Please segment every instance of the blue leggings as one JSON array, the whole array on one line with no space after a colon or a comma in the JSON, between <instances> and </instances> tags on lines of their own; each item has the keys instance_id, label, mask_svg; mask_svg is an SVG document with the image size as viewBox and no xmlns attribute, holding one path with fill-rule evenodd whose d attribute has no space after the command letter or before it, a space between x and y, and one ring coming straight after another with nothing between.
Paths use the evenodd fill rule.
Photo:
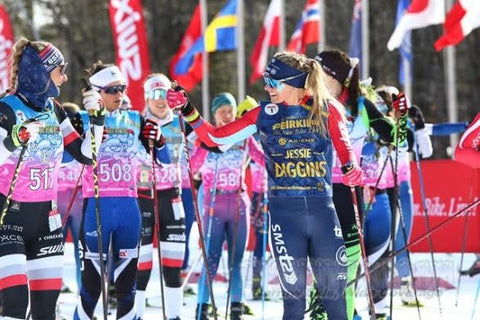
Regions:
<instances>
[{"instance_id":1,"label":"blue leggings","mask_svg":"<svg viewBox=\"0 0 480 320\"><path fill-rule=\"evenodd\" d=\"M347 256L342 235L337 215L331 197L272 197L269 199L270 219L269 239L276 263L282 291L284 309L283 320L297 320L304 319L304 311L306 307L306 278L307 264L309 259L315 277L317 290L330 319L341 320L347 320L345 290L347 275Z\"/></svg>"},{"instance_id":2,"label":"blue leggings","mask_svg":"<svg viewBox=\"0 0 480 320\"><path fill-rule=\"evenodd\" d=\"M185 223L186 245L184 259L182 267L182 271L188 268L189 252L189 239L190 233L193 223L195 220L194 206L192 192L191 188L182 188L182 199L185 215Z\"/></svg>"},{"instance_id":3,"label":"blue leggings","mask_svg":"<svg viewBox=\"0 0 480 320\"><path fill-rule=\"evenodd\" d=\"M371 268L378 261L388 252L388 245L390 241L391 219L391 213L388 195L382 189L375 197L375 201L370 211L366 213L365 226L365 247L368 258L369 267ZM375 303L380 301L387 295L388 287L388 272L385 272L384 268L379 268L371 274L371 283L373 294L373 299Z\"/></svg>"},{"instance_id":4,"label":"blue leggings","mask_svg":"<svg viewBox=\"0 0 480 320\"><path fill-rule=\"evenodd\" d=\"M112 244L113 265L112 269L114 276L115 294L118 303L117 312L117 319L124 317L130 319L135 319L134 302L136 277L141 228L141 218L136 198L124 197L106 197L100 199L101 224L103 253L105 259L111 240ZM86 198L84 202L84 214L80 234L82 265L82 286L80 292L81 301L77 305L73 319L92 319L95 307L100 297L101 291L101 282L98 243L95 198Z\"/></svg>"},{"instance_id":5,"label":"blue leggings","mask_svg":"<svg viewBox=\"0 0 480 320\"><path fill-rule=\"evenodd\" d=\"M205 192L203 200L203 213L202 222L207 244L208 266L212 279L215 277L222 252L224 240L226 239L228 247L228 261L230 262L232 255L232 251L237 203L238 196L236 192L225 194L217 194L215 199L213 217L209 217L209 212L211 197L211 193ZM241 265L244 253L248 231L248 222L249 216L245 213L250 210L250 201L247 193L243 193L239 211L235 249L233 256L232 276L230 293L232 302L242 302L243 284L241 272ZM198 303L207 303L209 300L209 293L204 274L202 271L202 277L199 283ZM209 237L208 233L208 228L211 232ZM208 226L211 221L211 227Z\"/></svg>"},{"instance_id":6,"label":"blue leggings","mask_svg":"<svg viewBox=\"0 0 480 320\"><path fill-rule=\"evenodd\" d=\"M410 238L411 233L413 224L413 190L412 192L410 181L404 181L400 183L400 200L401 212L403 216L405 223L405 229L407 237L407 242L405 239L401 223L398 223L397 231L395 241L394 250L397 251L403 248L408 242ZM405 277L410 276L409 264L407 251L404 251L398 255L396 259L396 266L398 273L400 277Z\"/></svg>"}]
</instances>

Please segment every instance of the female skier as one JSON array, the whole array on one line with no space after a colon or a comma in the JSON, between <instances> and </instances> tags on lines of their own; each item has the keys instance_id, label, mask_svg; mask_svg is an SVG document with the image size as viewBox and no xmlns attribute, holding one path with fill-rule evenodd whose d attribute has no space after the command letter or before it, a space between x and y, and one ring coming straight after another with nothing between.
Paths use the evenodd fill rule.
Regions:
<instances>
[{"instance_id":1,"label":"female skier","mask_svg":"<svg viewBox=\"0 0 480 320\"><path fill-rule=\"evenodd\" d=\"M156 180L157 204L159 211L160 243L161 251L163 276L165 281L165 308L167 319L180 319L180 313L183 302L183 293L181 285L180 273L185 251L185 217L181 195L181 183L182 183L180 162L183 154L183 139L178 116L173 114L172 110L168 107L166 97L167 91L171 86L170 80L164 75L159 73L155 73L148 76L144 85L146 104L144 116L148 119L154 119L162 128L162 133L165 138L170 160L170 164L164 164L155 167ZM145 310L145 292L150 276L152 267L153 231L155 227L154 206L152 199L152 178L151 157L144 152L143 164L138 176L139 186L139 204L142 215L142 238L137 276L136 308L138 317L142 318Z\"/></svg>"},{"instance_id":2,"label":"female skier","mask_svg":"<svg viewBox=\"0 0 480 320\"><path fill-rule=\"evenodd\" d=\"M331 171L332 167L332 143L336 149L342 165L343 182L352 187L362 182L362 174L351 148L340 106L329 94L325 87L325 76L319 63L300 54L289 52L281 52L276 54L269 64L264 74L265 86L271 101L263 102L240 118L224 126L216 128L204 120L190 102L183 103L178 95L171 92L169 104L173 107L181 106L181 111L203 141L211 146L230 144L240 141L259 131L268 174L268 191L270 215L270 239L281 282L284 308L283 319L295 320L304 318L306 282L307 257L311 263L319 291L330 319L347 320L345 294L347 257L338 219L332 201Z\"/></svg>"},{"instance_id":3,"label":"female skier","mask_svg":"<svg viewBox=\"0 0 480 320\"><path fill-rule=\"evenodd\" d=\"M141 225L141 218L137 202L137 193L136 176L139 143L143 145L146 150L150 150L148 139L154 142L154 151L159 159L168 162L168 157L165 153L165 146L160 127L154 120L145 121L137 111L120 110L126 88L125 79L117 66L103 63L99 61L86 71L92 88L83 94L87 97L99 97L93 102L104 104L107 111L105 121L107 134L97 154L97 177L94 177L93 167L87 167L82 181L84 200L83 217L80 235L80 249L82 260L82 285L79 302L75 311L74 319L91 319L101 291L101 284L105 275L100 273L101 268L98 241L97 212L100 216L101 243L105 261L111 241L113 258L112 267L116 298L118 304L116 316L119 319L135 319L134 298ZM80 112L83 125L80 131L90 132L89 126L93 123L86 113ZM98 178L98 198L96 200L94 178Z\"/></svg>"},{"instance_id":4,"label":"female skier","mask_svg":"<svg viewBox=\"0 0 480 320\"><path fill-rule=\"evenodd\" d=\"M235 320L242 319L243 309L242 299L243 287L241 268L248 232L250 201L246 192L245 175L246 164L248 156L263 162L263 153L252 136L246 140L235 144L222 153L213 153L200 146L192 156L192 163L193 171L201 174L203 182L202 186L204 190L202 224L207 235L208 261L208 267L213 278L217 271L219 262L222 255L223 243L226 239L228 246L228 259L231 270L231 309L230 318ZM236 110L237 105L234 97L229 93L220 93L212 101L211 112L214 117L217 127L225 125L235 120ZM209 319L207 314L209 293L205 283L206 278L204 275L199 283L197 319Z\"/></svg>"},{"instance_id":5,"label":"female skier","mask_svg":"<svg viewBox=\"0 0 480 320\"><path fill-rule=\"evenodd\" d=\"M27 306L30 300L33 319L55 319L55 309L62 282L63 241L61 219L57 206L58 176L64 148L77 160L83 163L91 163L91 148L90 133L82 140L76 132L62 107L52 99L59 95L61 85L69 79L65 73L67 65L61 52L51 43L40 41L32 41L22 38L14 46L11 58L11 87L0 99L0 202L2 209L0 220L0 293L3 317L10 319L25 319ZM96 132L102 132L104 120L99 105L89 104L85 106L92 114ZM98 140L100 144L101 134Z\"/></svg>"}]
</instances>

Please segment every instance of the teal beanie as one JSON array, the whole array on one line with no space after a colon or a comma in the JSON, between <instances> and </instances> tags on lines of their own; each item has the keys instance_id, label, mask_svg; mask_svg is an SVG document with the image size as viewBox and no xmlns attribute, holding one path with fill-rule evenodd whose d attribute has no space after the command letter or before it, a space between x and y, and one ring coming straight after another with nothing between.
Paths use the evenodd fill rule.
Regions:
<instances>
[{"instance_id":1,"label":"teal beanie","mask_svg":"<svg viewBox=\"0 0 480 320\"><path fill-rule=\"evenodd\" d=\"M232 94L231 94L227 92L224 92L217 95L213 98L211 108L211 112L212 116L216 114L215 113L221 106L225 105L229 105L235 108L237 107L237 104L235 99Z\"/></svg>"}]
</instances>

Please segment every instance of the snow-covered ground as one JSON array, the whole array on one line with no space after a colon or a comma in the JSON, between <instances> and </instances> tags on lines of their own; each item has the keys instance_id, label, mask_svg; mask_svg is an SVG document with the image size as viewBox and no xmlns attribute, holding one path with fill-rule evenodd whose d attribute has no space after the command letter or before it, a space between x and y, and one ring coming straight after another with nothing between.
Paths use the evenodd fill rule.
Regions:
<instances>
[{"instance_id":1,"label":"snow-covered ground","mask_svg":"<svg viewBox=\"0 0 480 320\"><path fill-rule=\"evenodd\" d=\"M435 258L439 280L442 315L440 315L437 295L435 290L417 290L419 298L424 305L420 310L422 320L437 319L454 320L480 319L480 303L477 304L477 312L474 318L471 318L474 305L475 295L480 276L472 277L462 275L458 299L458 303L456 307L457 295L458 272L460 265L460 254L435 254ZM245 293L245 302L253 311L254 315L245 316L245 319L281 319L283 310L281 299L280 289L275 279L275 268L271 258L267 266L270 283L267 290L272 299L265 302L263 315L262 313L262 301L252 301L251 296L251 266L249 262L252 253L247 252L244 257L243 269L246 280ZM144 320L162 319L158 264L154 254L154 268L146 293L148 304ZM418 280L416 287L433 288L433 273L430 254L412 254L415 276ZM65 250L64 282L75 291L76 287L73 253L73 245L67 242ZM393 319L419 320L417 308L403 307L398 296L398 290L394 290ZM64 319L71 319L77 300L76 293L62 293L59 299L59 310ZM214 292L220 320L224 318L228 282L216 281L214 287ZM185 296L182 319L195 319L196 296ZM357 308L364 319L368 320L367 311L367 300L364 296L357 299ZM469 268L475 259L474 254L466 254L464 258L463 269ZM226 261L226 254L225 263L220 265L219 275L228 275L225 269ZM194 250L190 258L190 263L193 264L200 252ZM97 318L102 319L101 309L97 307ZM195 235L191 240L191 248L196 246ZM197 263L194 267L196 271L200 271L201 263ZM108 319L115 319L114 310ZM192 286L196 293L198 288L194 282ZM362 290L362 284L358 284L358 290Z\"/></svg>"}]
</instances>

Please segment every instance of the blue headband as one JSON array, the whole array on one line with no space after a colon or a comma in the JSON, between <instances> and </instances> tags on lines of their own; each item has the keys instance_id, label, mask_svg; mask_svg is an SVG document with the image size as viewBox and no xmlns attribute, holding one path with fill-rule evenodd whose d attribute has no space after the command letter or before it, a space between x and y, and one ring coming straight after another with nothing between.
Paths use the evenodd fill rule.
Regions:
<instances>
[{"instance_id":1,"label":"blue headband","mask_svg":"<svg viewBox=\"0 0 480 320\"><path fill-rule=\"evenodd\" d=\"M279 80L293 87L298 88L304 88L306 80L308 73L299 70L275 58L273 58L268 65L266 69L266 75L272 79Z\"/></svg>"}]
</instances>

